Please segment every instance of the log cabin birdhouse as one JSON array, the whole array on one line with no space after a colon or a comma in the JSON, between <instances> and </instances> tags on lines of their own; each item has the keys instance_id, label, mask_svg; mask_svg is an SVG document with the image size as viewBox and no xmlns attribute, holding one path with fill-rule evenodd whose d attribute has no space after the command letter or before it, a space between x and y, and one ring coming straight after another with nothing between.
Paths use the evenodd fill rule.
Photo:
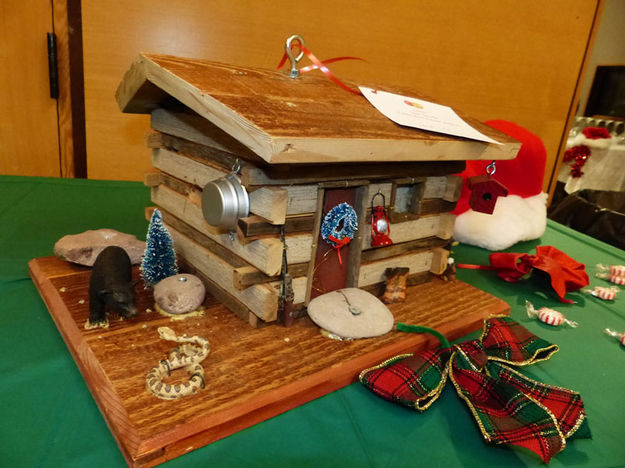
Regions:
<instances>
[{"instance_id":1,"label":"log cabin birdhouse","mask_svg":"<svg viewBox=\"0 0 625 468\"><path fill-rule=\"evenodd\" d=\"M147 139L156 173L146 176L153 203L159 208L173 238L177 253L205 282L208 290L235 313L253 325L263 322L289 322L315 296L344 287L356 287L378 292L388 268L409 268L409 283L425 281L445 270L454 221L451 213L459 196L461 179L453 174L463 171L466 159L513 159L521 144L476 120L463 116L475 128L502 144L491 144L399 126L380 114L364 97L346 92L322 75L307 74L294 79L286 73L161 55L143 54L131 66L117 90L117 99L122 112L151 114L152 133ZM372 199L381 192L385 201L392 241L376 247L372 239ZM420 98L419 92L402 90L402 94Z\"/></svg>"}]
</instances>

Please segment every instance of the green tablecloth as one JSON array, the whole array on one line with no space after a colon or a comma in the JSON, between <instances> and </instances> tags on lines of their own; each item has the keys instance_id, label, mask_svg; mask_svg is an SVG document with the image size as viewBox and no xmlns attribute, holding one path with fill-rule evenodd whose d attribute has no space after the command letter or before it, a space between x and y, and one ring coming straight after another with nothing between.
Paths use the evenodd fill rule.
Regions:
<instances>
[{"instance_id":1,"label":"green tablecloth","mask_svg":"<svg viewBox=\"0 0 625 468\"><path fill-rule=\"evenodd\" d=\"M31 258L52 255L53 244L64 235L105 227L145 237L144 207L150 205L148 189L138 183L11 177L1 176L0 187L0 343L3 353L0 363L0 466L125 466L125 462L28 273L27 263ZM537 456L523 449L486 445L469 411L449 385L439 400L423 414L380 400L358 384L354 384L170 462L166 466L295 466L302 467L345 466L397 467L406 466L542 466ZM593 440L571 440L566 449L552 460L549 466L625 466L625 413L622 402L625 386L625 349L602 331L607 327L625 332L625 291L611 304L580 293L569 294L577 303L565 306L531 282L512 284L497 279L491 271L459 270L458 278L508 301L512 309L511 316L537 335L560 346L560 352L549 360L523 369L528 376L547 383L580 391L585 402ZM547 232L540 240L518 244L509 251L531 253L538 244L555 246L586 265L593 277L595 264L625 264L625 253L549 221ZM523 304L527 298L538 306L553 306L581 325L576 329L550 327L526 317ZM459 263L488 264L488 251L467 246L454 247L454 256ZM592 277L591 285L605 283Z\"/></svg>"}]
</instances>

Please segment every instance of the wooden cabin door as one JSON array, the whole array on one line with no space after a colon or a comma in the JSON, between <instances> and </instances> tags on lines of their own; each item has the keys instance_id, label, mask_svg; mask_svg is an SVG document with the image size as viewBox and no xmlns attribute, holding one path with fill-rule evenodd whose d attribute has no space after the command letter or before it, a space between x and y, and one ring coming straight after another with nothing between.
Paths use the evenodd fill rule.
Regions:
<instances>
[{"instance_id":1,"label":"wooden cabin door","mask_svg":"<svg viewBox=\"0 0 625 468\"><path fill-rule=\"evenodd\" d=\"M360 218L366 214L362 206L362 195L364 191L363 187L350 187L346 188L329 188L320 190L319 197L323 196L321 213L316 214L319 218L318 228L316 234L316 247L313 254L313 262L309 271L309 276L307 301L325 293L346 287L356 286L359 269L361 249L362 247L361 234L364 224ZM346 203L354 208L358 217L359 230L355 234L353 240L339 249L335 248L323 239L321 232L321 225L326 214L341 203Z\"/></svg>"},{"instance_id":2,"label":"wooden cabin door","mask_svg":"<svg viewBox=\"0 0 625 468\"><path fill-rule=\"evenodd\" d=\"M32 0L1 0L0 5L0 105L2 112L0 119L0 175L61 176L57 108L57 101L50 97L46 37L46 32L53 32L52 6L50 1L44 2Z\"/></svg>"}]
</instances>

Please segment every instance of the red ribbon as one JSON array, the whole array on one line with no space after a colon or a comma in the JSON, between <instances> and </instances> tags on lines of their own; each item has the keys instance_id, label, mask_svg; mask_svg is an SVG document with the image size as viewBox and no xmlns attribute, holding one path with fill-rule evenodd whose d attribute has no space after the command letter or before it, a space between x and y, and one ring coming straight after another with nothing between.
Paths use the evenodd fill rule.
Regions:
<instances>
[{"instance_id":1,"label":"red ribbon","mask_svg":"<svg viewBox=\"0 0 625 468\"><path fill-rule=\"evenodd\" d=\"M536 255L521 253L492 253L489 258L490 265L478 265L458 264L457 267L462 268L492 270L497 270L497 275L504 280L510 282L516 282L529 273L533 268L545 272L550 277L551 285L562 303L570 303L574 301L564 298L566 292L580 289L589 284L589 279L585 269L585 265L576 261L553 246L536 246Z\"/></svg>"},{"instance_id":2,"label":"red ribbon","mask_svg":"<svg viewBox=\"0 0 625 468\"><path fill-rule=\"evenodd\" d=\"M457 269L458 268L468 269L481 270L493 270L494 268L490 266L486 265L465 264L456 264Z\"/></svg>"},{"instance_id":3,"label":"red ribbon","mask_svg":"<svg viewBox=\"0 0 625 468\"><path fill-rule=\"evenodd\" d=\"M306 55L313 64L299 70L300 73L305 73L317 69L321 70L327 77L340 87L345 90L354 94L361 95L360 90L349 87L338 78L324 65L327 64L343 60L359 60L364 61L364 59L357 57L345 56L328 59L322 61L317 58L311 51L301 44L299 40L295 39L291 44L291 50L296 47ZM278 70L283 67L288 57L285 52L277 67Z\"/></svg>"},{"instance_id":4,"label":"red ribbon","mask_svg":"<svg viewBox=\"0 0 625 468\"><path fill-rule=\"evenodd\" d=\"M340 249L346 245L350 243L351 239L349 237L345 237L341 239L339 239L332 235L328 235L328 240L332 241L335 245L332 246L336 250L340 266L341 264L342 266L342 260L340 252Z\"/></svg>"}]
</instances>

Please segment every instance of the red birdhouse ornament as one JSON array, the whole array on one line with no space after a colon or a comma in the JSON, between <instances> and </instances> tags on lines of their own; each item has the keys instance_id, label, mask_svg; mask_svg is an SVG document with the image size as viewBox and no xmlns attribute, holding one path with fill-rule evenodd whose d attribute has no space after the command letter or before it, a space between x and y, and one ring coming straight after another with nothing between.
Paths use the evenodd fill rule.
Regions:
<instances>
[{"instance_id":1,"label":"red birdhouse ornament","mask_svg":"<svg viewBox=\"0 0 625 468\"><path fill-rule=\"evenodd\" d=\"M471 191L469 202L470 207L475 211L487 214L492 214L495 208L496 202L498 197L504 197L508 195L508 189L502 184L492 177L495 172L495 165L494 161L486 168L486 174L469 178L466 182L468 187Z\"/></svg>"}]
</instances>

